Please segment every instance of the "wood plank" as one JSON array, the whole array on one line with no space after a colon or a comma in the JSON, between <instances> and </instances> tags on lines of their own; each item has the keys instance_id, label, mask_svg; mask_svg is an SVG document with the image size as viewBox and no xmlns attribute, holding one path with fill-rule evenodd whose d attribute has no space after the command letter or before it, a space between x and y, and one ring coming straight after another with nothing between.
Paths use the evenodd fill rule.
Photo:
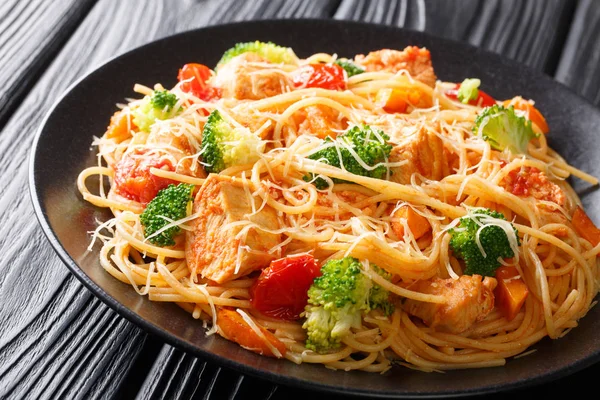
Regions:
<instances>
[{"instance_id":1,"label":"wood plank","mask_svg":"<svg viewBox=\"0 0 600 400\"><path fill-rule=\"evenodd\" d=\"M551 73L555 69L558 53L564 40L574 7L574 2L567 0L535 0L531 1L511 0L449 0L445 1L431 0L343 0L335 14L335 18L379 23L423 31L442 37L463 41L504 55L524 63L536 69Z\"/></svg>"},{"instance_id":2,"label":"wood plank","mask_svg":"<svg viewBox=\"0 0 600 400\"><path fill-rule=\"evenodd\" d=\"M578 93L592 102L596 105L600 105L600 2L591 0L581 0L578 5L571 28L562 53L555 77L559 81L569 86Z\"/></svg>"},{"instance_id":3,"label":"wood plank","mask_svg":"<svg viewBox=\"0 0 600 400\"><path fill-rule=\"evenodd\" d=\"M27 194L27 161L34 134L43 117L57 98L72 82L107 59L155 39L196 27L236 20L277 17L285 18L331 16L335 1L316 2L308 5L300 0L289 0L246 2L213 0L200 2L172 2L168 0L152 0L139 7L139 3L114 0L102 0L93 8L8 121L0 135L0 178L4 184L0 188L0 247L5 250L0 253L0 398L104 398L123 392L122 383L139 357L158 352L145 333L119 316L94 297L71 275L51 249L37 224ZM2 3L2 16L8 12L7 3ZM53 7L55 3L47 1L44 6ZM146 364L151 363L157 354L153 354ZM22 2L13 6L23 7Z\"/></svg>"},{"instance_id":4,"label":"wood plank","mask_svg":"<svg viewBox=\"0 0 600 400\"><path fill-rule=\"evenodd\" d=\"M42 0L24 1L16 0L4 0L0 5L0 79L3 83L0 89L0 129L47 65L88 12L96 0L68 0L57 2L53 2Z\"/></svg>"}]
</instances>

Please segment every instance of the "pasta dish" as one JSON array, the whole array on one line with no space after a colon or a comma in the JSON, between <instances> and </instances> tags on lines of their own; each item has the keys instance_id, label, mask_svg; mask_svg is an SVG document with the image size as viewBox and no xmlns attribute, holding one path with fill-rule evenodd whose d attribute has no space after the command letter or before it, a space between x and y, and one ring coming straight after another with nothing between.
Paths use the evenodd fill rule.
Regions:
<instances>
[{"instance_id":1,"label":"pasta dish","mask_svg":"<svg viewBox=\"0 0 600 400\"><path fill-rule=\"evenodd\" d=\"M494 83L467 76L461 83L441 81L435 74L429 50L413 46L401 50L383 49L348 59L320 52L302 60L289 48L270 43L247 42L228 49L214 69L193 62L180 67L174 87L134 85L139 96L119 105L103 135L93 139L99 163L80 172L77 184L84 200L112 211L113 219L98 222L88 249L99 246L99 261L105 271L153 301L175 303L187 311L208 334L217 334L263 356L287 359L295 363L318 363L334 369L385 372L395 364L428 371L501 366L511 357L527 355L541 338L562 338L594 304L599 288L600 231L588 217L567 178L598 184L598 180L568 164L546 141L551 128L533 101L517 96L502 101L492 97Z\"/></svg>"}]
</instances>

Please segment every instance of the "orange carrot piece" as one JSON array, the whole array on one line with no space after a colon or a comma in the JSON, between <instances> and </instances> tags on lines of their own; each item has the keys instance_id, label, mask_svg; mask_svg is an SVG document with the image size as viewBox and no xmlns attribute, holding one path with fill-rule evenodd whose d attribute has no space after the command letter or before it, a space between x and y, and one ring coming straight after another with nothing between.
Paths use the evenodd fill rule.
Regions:
<instances>
[{"instance_id":1,"label":"orange carrot piece","mask_svg":"<svg viewBox=\"0 0 600 400\"><path fill-rule=\"evenodd\" d=\"M494 290L496 305L507 320L512 321L518 313L526 300L528 293L528 288L521 278L517 269L513 266L501 266L496 271L496 277L498 284Z\"/></svg>"},{"instance_id":2,"label":"orange carrot piece","mask_svg":"<svg viewBox=\"0 0 600 400\"><path fill-rule=\"evenodd\" d=\"M528 101L519 96L514 98L503 102L503 106L506 107L513 105L515 109L523 111L527 113L529 120L533 123L545 134L549 132L549 128L545 119L539 110L532 104Z\"/></svg>"},{"instance_id":3,"label":"orange carrot piece","mask_svg":"<svg viewBox=\"0 0 600 400\"><path fill-rule=\"evenodd\" d=\"M277 357L265 342L248 324L238 312L229 309L217 308L217 315L218 333L225 338L239 344L244 348L265 356L272 357ZM259 328L267 340L280 352L282 356L286 353L286 346L270 332L259 326Z\"/></svg>"},{"instance_id":4,"label":"orange carrot piece","mask_svg":"<svg viewBox=\"0 0 600 400\"><path fill-rule=\"evenodd\" d=\"M431 101L418 90L414 89L383 88L378 91L377 94L375 103L385 111L389 113L406 113L409 105L422 108L431 107Z\"/></svg>"},{"instance_id":5,"label":"orange carrot piece","mask_svg":"<svg viewBox=\"0 0 600 400\"><path fill-rule=\"evenodd\" d=\"M582 208L578 206L575 211L572 218L572 223L575 230L579 235L590 242L593 246L597 246L600 242L600 229L596 227L592 220L588 216Z\"/></svg>"},{"instance_id":6,"label":"orange carrot piece","mask_svg":"<svg viewBox=\"0 0 600 400\"><path fill-rule=\"evenodd\" d=\"M136 127L129 115L121 111L116 111L111 118L110 124L107 128L106 137L115 139L120 142L127 139L131 136L130 130Z\"/></svg>"},{"instance_id":7,"label":"orange carrot piece","mask_svg":"<svg viewBox=\"0 0 600 400\"><path fill-rule=\"evenodd\" d=\"M394 213L393 218L398 219L406 219L407 224L415 239L419 239L431 230L431 226L427 218L426 218L414 211L412 207L406 205L401 207ZM404 225L399 221L393 221L391 225L395 234L401 239L404 235Z\"/></svg>"}]
</instances>

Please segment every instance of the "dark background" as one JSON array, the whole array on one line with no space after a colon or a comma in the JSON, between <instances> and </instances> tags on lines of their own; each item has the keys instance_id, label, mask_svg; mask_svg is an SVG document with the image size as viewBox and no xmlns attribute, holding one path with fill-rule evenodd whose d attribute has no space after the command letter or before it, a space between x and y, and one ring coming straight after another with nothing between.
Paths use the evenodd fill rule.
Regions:
<instances>
[{"instance_id":1,"label":"dark background","mask_svg":"<svg viewBox=\"0 0 600 400\"><path fill-rule=\"evenodd\" d=\"M98 300L73 277L52 250L36 221L27 191L28 157L34 135L45 114L70 84L112 57L159 38L198 27L242 20L272 18L328 18L358 20L405 27L467 42L515 59L564 83L597 105L600 101L600 1L548 0L399 0L395 1L323 0L194 1L190 0L2 0L0 4L0 257L0 398L62 398L221 399L284 399L301 395L306 398L321 398L313 393L281 387L208 364L169 346L122 318ZM590 387L600 369L595 367L521 394L551 395L566 388Z\"/></svg>"}]
</instances>

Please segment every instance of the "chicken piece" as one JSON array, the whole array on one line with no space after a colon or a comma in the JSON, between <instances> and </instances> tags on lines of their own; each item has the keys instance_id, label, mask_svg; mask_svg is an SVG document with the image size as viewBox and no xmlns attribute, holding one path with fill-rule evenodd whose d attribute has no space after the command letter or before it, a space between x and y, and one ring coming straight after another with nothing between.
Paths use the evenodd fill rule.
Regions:
<instances>
[{"instance_id":1,"label":"chicken piece","mask_svg":"<svg viewBox=\"0 0 600 400\"><path fill-rule=\"evenodd\" d=\"M432 280L418 281L409 289L428 294L445 296L446 300L444 304L429 303L408 299L403 303L403 307L406 312L423 320L426 325L441 332L460 333L470 328L475 322L483 320L494 308L494 290L497 284L496 278L487 277L483 278L479 275L464 275L457 279L449 279L433 278Z\"/></svg>"},{"instance_id":2,"label":"chicken piece","mask_svg":"<svg viewBox=\"0 0 600 400\"><path fill-rule=\"evenodd\" d=\"M501 182L501 186L511 193L521 197L532 197L539 200L549 201L561 206L565 205L566 201L566 196L559 186L554 183L547 177L545 173L534 167L523 167L523 168L511 170Z\"/></svg>"},{"instance_id":3,"label":"chicken piece","mask_svg":"<svg viewBox=\"0 0 600 400\"><path fill-rule=\"evenodd\" d=\"M414 46L408 46L402 51L386 49L371 52L366 56L358 54L355 58L355 62L365 68L367 72L378 71L383 71L396 73L401 70L407 70L412 78L432 87L434 87L437 79L432 64L430 52L427 49Z\"/></svg>"},{"instance_id":4,"label":"chicken piece","mask_svg":"<svg viewBox=\"0 0 600 400\"><path fill-rule=\"evenodd\" d=\"M369 197L364 194L348 190L336 192L330 195L320 192L317 201L317 205L322 207L321 209L317 208L314 212L317 217L328 220L335 220L337 219L341 221L348 220L355 215L351 211L347 210L340 205L340 200L352 207L360 209L362 215L369 216L373 215L376 211L377 205L373 203L369 204L365 202Z\"/></svg>"},{"instance_id":5,"label":"chicken piece","mask_svg":"<svg viewBox=\"0 0 600 400\"><path fill-rule=\"evenodd\" d=\"M306 107L295 119L299 125L298 126L298 135L306 134L313 135L323 139L330 135L333 139L337 136L338 132L343 130L347 125L347 120L336 110L327 106L315 105Z\"/></svg>"},{"instance_id":6,"label":"chicken piece","mask_svg":"<svg viewBox=\"0 0 600 400\"><path fill-rule=\"evenodd\" d=\"M205 172L196 159L189 157L198 152L194 149L200 147L199 142L194 138L183 135L178 135L166 130L159 130L149 134L146 144L151 148L163 150L173 157L175 169L175 172L186 175L202 178L207 177ZM190 140L194 142L194 145L190 144Z\"/></svg>"},{"instance_id":7,"label":"chicken piece","mask_svg":"<svg viewBox=\"0 0 600 400\"><path fill-rule=\"evenodd\" d=\"M279 223L275 210L267 205L259 212L250 216L246 215L253 212L250 201L240 181L228 176L209 175L196 196L193 206L193 213L199 213L199 217L192 221L192 230L186 233L186 245L185 250L188 267L193 275L199 274L218 283L223 283L268 266L271 261L279 256L276 252L272 254L267 252L281 242L281 235L272 233L253 227L249 229L243 226L231 226L233 222L248 221L267 230L279 230ZM257 201L256 209L262 204Z\"/></svg>"},{"instance_id":8,"label":"chicken piece","mask_svg":"<svg viewBox=\"0 0 600 400\"><path fill-rule=\"evenodd\" d=\"M403 165L391 168L392 171L391 180L398 183L405 184L409 184L413 173L417 173L428 179L435 180L440 180L446 176L453 173L453 166L457 160L457 156L449 151L445 148L442 140L434 133L426 129L422 128L412 135L406 138L400 143L392 149L389 158L391 162L408 161Z\"/></svg>"},{"instance_id":9,"label":"chicken piece","mask_svg":"<svg viewBox=\"0 0 600 400\"><path fill-rule=\"evenodd\" d=\"M258 55L254 53L248 52L240 55L234 58L226 64L219 68L218 72L213 81L213 85L221 89L223 98L235 98L239 100L247 99L252 100L257 100L278 95L290 90L294 86L285 72L281 70L274 65L268 65L268 62Z\"/></svg>"}]
</instances>

